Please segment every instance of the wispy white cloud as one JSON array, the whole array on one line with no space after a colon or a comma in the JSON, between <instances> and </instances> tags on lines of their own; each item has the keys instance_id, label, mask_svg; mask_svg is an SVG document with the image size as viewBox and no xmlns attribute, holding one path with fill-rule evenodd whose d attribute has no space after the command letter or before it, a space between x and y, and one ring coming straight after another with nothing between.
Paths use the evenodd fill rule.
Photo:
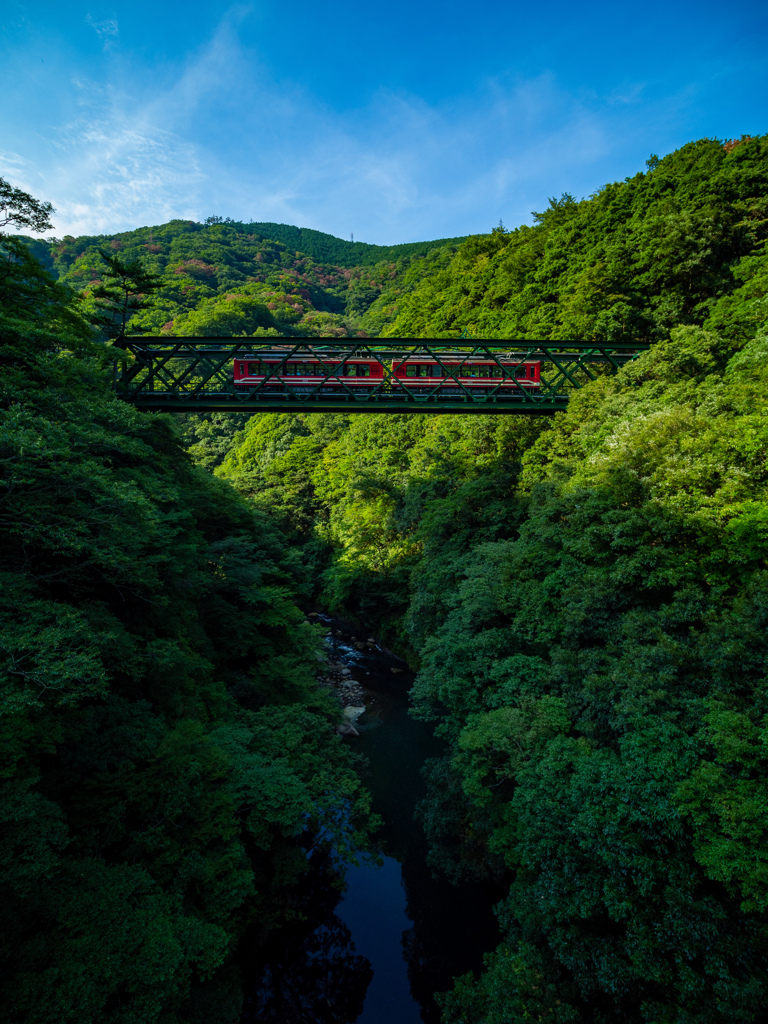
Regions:
<instances>
[{"instance_id":1,"label":"wispy white cloud","mask_svg":"<svg viewBox=\"0 0 768 1024\"><path fill-rule=\"evenodd\" d=\"M88 13L85 20L88 25L94 29L103 42L104 49L108 50L119 33L118 21L115 14L105 19L96 21L90 13Z\"/></svg>"},{"instance_id":2,"label":"wispy white cloud","mask_svg":"<svg viewBox=\"0 0 768 1024\"><path fill-rule=\"evenodd\" d=\"M531 209L546 206L546 196L567 190L586 193L603 182L603 165L619 156L634 171L638 109L635 89L621 97L578 97L565 91L552 73L518 80L490 79L461 100L436 105L412 95L381 91L364 108L338 113L294 84L273 81L255 53L242 48L237 37L237 18L230 17L186 64L160 84L156 76L144 95L136 92L136 77L122 69L132 87L121 87L117 71L107 85L72 79L71 116L44 137L27 137L33 157L22 167L27 187L57 206L56 233L107 233L177 217L201 219L213 213L243 219L282 221L381 243L460 234L489 229L502 217L509 226L528 220ZM105 41L117 36L117 20L89 22ZM656 124L674 114L674 103L656 113Z\"/></svg>"},{"instance_id":3,"label":"wispy white cloud","mask_svg":"<svg viewBox=\"0 0 768 1024\"><path fill-rule=\"evenodd\" d=\"M128 227L159 223L174 217L196 218L200 200L198 190L207 177L200 169L195 146L128 113L114 111L111 116L100 119L83 117L61 128L54 136L54 159L48 175L53 192L64 192L58 204L57 230L61 233L106 233Z\"/></svg>"}]
</instances>

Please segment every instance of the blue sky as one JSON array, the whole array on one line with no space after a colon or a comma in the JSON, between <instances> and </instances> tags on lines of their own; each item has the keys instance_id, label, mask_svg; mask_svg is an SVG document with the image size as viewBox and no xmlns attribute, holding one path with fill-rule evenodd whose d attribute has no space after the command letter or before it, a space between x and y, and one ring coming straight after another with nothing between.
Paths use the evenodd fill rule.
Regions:
<instances>
[{"instance_id":1,"label":"blue sky","mask_svg":"<svg viewBox=\"0 0 768 1024\"><path fill-rule=\"evenodd\" d=\"M201 220L212 213L237 219L285 222L380 244L462 235L530 222L530 214L566 190L579 197L642 169L651 151L662 155L693 139L768 132L768 4L751 0L579 4L384 0L377 3L308 0L219 3L214 0L50 3L5 0L0 37L0 176L56 205L55 234L108 233L182 217Z\"/></svg>"}]
</instances>

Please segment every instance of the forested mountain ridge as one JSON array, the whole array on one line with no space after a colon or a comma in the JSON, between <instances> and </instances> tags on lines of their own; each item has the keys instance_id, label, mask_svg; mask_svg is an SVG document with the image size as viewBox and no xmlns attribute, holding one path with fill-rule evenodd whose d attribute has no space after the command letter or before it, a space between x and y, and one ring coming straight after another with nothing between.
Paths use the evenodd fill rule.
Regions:
<instances>
[{"instance_id":1,"label":"forested mountain ridge","mask_svg":"<svg viewBox=\"0 0 768 1024\"><path fill-rule=\"evenodd\" d=\"M405 257L427 255L432 249L458 245L466 238L460 237L423 242L404 243L388 246L346 240L316 230L269 222L255 222L247 224L248 228L307 256L320 263L333 264L349 268L374 265L383 262L394 262Z\"/></svg>"},{"instance_id":2,"label":"forested mountain ridge","mask_svg":"<svg viewBox=\"0 0 768 1024\"><path fill-rule=\"evenodd\" d=\"M416 713L434 721L450 747L429 769L430 793L421 810L437 869L505 880L509 893L498 909L505 936L480 978L464 977L443 1001L446 1024L500 1024L539 1019L565 1024L714 1024L763 1022L768 1001L768 630L768 252L768 138L726 145L706 140L652 164L647 175L605 188L585 202L557 201L535 227L468 239L443 271L422 280L387 333L416 336L470 329L478 334L650 338L654 347L614 377L600 377L573 397L568 411L548 421L509 416L255 416L237 436L217 471L294 533L328 606L373 622L420 667L413 695Z\"/></svg>"},{"instance_id":3,"label":"forested mountain ridge","mask_svg":"<svg viewBox=\"0 0 768 1024\"><path fill-rule=\"evenodd\" d=\"M764 263L758 257L768 235L768 141L764 136L723 143L713 139L691 143L660 160L652 158L647 172L605 186L579 203L566 194L535 217L537 224L468 239L444 272L424 278L419 286L402 300L399 316L381 332L392 337L426 337L467 330L474 336L492 338L569 338L620 341L664 339L675 325L695 324L727 330L732 337L746 338L752 325L743 325L741 309L720 301L729 291L754 289L765 294Z\"/></svg>"},{"instance_id":4,"label":"forested mountain ridge","mask_svg":"<svg viewBox=\"0 0 768 1024\"><path fill-rule=\"evenodd\" d=\"M397 314L401 298L426 274L447 263L461 239L383 247L345 241L310 230L270 224L242 224L213 217L214 223L183 221L106 236L66 237L51 244L24 238L34 255L61 281L81 293L87 308L93 311L91 293L101 285L106 265L100 250L127 262L139 261L150 274L160 275L160 285L150 306L130 321L129 330L190 335L271 334L321 336L349 336L375 334Z\"/></svg>"}]
</instances>

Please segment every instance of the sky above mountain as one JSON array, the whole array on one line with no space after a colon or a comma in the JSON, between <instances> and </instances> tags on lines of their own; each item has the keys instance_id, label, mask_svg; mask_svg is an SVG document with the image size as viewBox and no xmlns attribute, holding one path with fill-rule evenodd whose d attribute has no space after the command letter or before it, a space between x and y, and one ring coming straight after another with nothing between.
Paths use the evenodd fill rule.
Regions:
<instances>
[{"instance_id":1,"label":"sky above mountain","mask_svg":"<svg viewBox=\"0 0 768 1024\"><path fill-rule=\"evenodd\" d=\"M0 176L56 205L55 234L108 233L180 217L199 220L213 214L241 220L278 221L381 244L454 236L524 223L565 190L581 199L605 183L645 170L645 160L700 137L724 138L768 132L768 6L763 1L649 0L643 4L502 3L492 0L367 3L265 0L233 5L212 0L106 2L5 0L0 35Z\"/></svg>"}]
</instances>

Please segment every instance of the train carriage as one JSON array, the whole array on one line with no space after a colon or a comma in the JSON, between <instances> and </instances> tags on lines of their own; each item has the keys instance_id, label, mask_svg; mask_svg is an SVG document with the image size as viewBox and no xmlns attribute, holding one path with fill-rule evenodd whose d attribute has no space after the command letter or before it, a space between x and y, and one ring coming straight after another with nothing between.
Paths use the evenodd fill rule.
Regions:
<instances>
[{"instance_id":1,"label":"train carriage","mask_svg":"<svg viewBox=\"0 0 768 1024\"><path fill-rule=\"evenodd\" d=\"M261 353L236 358L234 364L234 382L236 390L246 390L257 386L262 390L281 390L287 387L298 393L309 393L320 389L320 394L332 394L340 391L367 392L384 385L394 390L401 389L421 396L436 392L455 395L466 394L503 394L510 398L541 387L540 362L535 360L523 361L501 357L497 359L477 358L437 360L419 356L409 357L400 361L387 361L387 374L382 361L368 356L352 357L346 360L338 357L319 358L291 357Z\"/></svg>"},{"instance_id":2,"label":"train carriage","mask_svg":"<svg viewBox=\"0 0 768 1024\"><path fill-rule=\"evenodd\" d=\"M485 394L495 391L516 392L540 387L540 361L516 361L501 357L497 360L474 358L465 360L453 359L438 360L415 357L393 364L393 375L400 386L416 392L424 393L439 389L441 393L456 394L464 393Z\"/></svg>"},{"instance_id":3,"label":"train carriage","mask_svg":"<svg viewBox=\"0 0 768 1024\"><path fill-rule=\"evenodd\" d=\"M261 385L265 388L282 388L285 384L300 393L314 390L319 386L336 390L346 387L368 390L382 384L384 377L383 365L376 360L363 357L345 360L337 359L310 359L302 357L285 359L263 356L240 357L235 360L234 375L235 388L242 389Z\"/></svg>"}]
</instances>

